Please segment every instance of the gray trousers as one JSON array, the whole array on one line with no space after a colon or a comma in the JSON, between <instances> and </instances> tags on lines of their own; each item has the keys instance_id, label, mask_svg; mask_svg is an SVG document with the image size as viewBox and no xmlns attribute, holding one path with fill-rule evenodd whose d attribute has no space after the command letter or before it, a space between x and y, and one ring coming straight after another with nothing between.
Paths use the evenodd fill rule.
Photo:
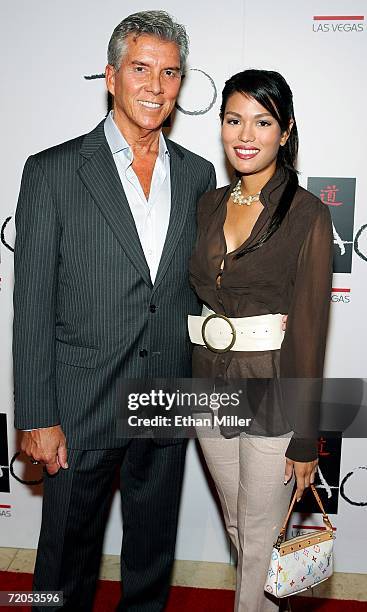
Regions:
<instances>
[{"instance_id":1,"label":"gray trousers","mask_svg":"<svg viewBox=\"0 0 367 612\"><path fill-rule=\"evenodd\" d=\"M291 433L281 437L257 437L244 434L236 438L224 439L217 430L215 437L205 437L209 432L198 429L197 433L205 459L219 495L228 534L238 554L235 606L235 612L274 612L279 609L279 601L263 591L267 574L272 548L287 512L293 488L294 478L284 486L285 454Z\"/></svg>"}]
</instances>

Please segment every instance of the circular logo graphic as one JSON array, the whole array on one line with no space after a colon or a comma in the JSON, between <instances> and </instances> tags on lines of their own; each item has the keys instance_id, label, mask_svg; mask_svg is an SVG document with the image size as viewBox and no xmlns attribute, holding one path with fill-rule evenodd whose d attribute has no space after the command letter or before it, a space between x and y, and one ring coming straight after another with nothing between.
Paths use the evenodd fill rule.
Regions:
<instances>
[{"instance_id":1,"label":"circular logo graphic","mask_svg":"<svg viewBox=\"0 0 367 612\"><path fill-rule=\"evenodd\" d=\"M196 108L191 109L185 108L180 104L176 103L176 108L185 115L196 116L202 115L211 110L215 103L217 98L217 91L215 83L211 76L203 70L196 68L191 68L188 72L196 73L194 78L192 74L188 78L189 82L187 87L187 93L185 93L185 86L180 95L180 99L184 98L190 104L195 96L195 103Z\"/></svg>"},{"instance_id":2,"label":"circular logo graphic","mask_svg":"<svg viewBox=\"0 0 367 612\"><path fill-rule=\"evenodd\" d=\"M2 244L9 250L14 253L14 247L11 246L8 241L6 235L6 230L8 225L12 218L11 216L10 216L6 218L1 227L1 232L0 236Z\"/></svg>"},{"instance_id":3,"label":"circular logo graphic","mask_svg":"<svg viewBox=\"0 0 367 612\"><path fill-rule=\"evenodd\" d=\"M20 454L20 450L14 454L14 455L11 460L10 465L10 472L14 479L21 483L21 484L30 485L38 485L42 483L43 481L43 475L41 479L33 480L24 480L17 475L14 471L14 465L17 459Z\"/></svg>"},{"instance_id":4,"label":"circular logo graphic","mask_svg":"<svg viewBox=\"0 0 367 612\"><path fill-rule=\"evenodd\" d=\"M367 466L360 466L353 471L349 472L343 479L340 486L340 494L346 502L354 506L361 507L367 506L367 500L361 500L359 501L351 498L352 495L358 497L361 493L361 491L366 491L367 487ZM360 483L360 478L356 479L357 474L362 477L362 481L365 480L364 486ZM347 496L346 490L346 486L349 480L349 490ZM354 477L352 482L352 477Z\"/></svg>"},{"instance_id":5,"label":"circular logo graphic","mask_svg":"<svg viewBox=\"0 0 367 612\"><path fill-rule=\"evenodd\" d=\"M362 258L365 261L367 261L367 231L364 235L365 230L367 229L367 224L365 224L361 226L361 227L358 231L355 237L354 244L354 249L358 256ZM360 244L362 237L363 234L364 234L363 238L364 245L363 245L365 249L363 254L361 250L361 244Z\"/></svg>"}]
</instances>

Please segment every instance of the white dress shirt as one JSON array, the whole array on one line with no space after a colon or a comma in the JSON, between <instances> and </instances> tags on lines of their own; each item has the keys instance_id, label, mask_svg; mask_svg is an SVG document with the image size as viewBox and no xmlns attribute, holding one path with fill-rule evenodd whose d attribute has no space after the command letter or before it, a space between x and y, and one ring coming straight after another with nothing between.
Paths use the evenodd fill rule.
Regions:
<instances>
[{"instance_id":1,"label":"white dress shirt","mask_svg":"<svg viewBox=\"0 0 367 612\"><path fill-rule=\"evenodd\" d=\"M154 168L148 200L145 196L139 180L132 167L133 159L133 151L118 128L113 118L113 111L111 111L106 118L104 125L104 132L115 162L125 194L127 198L141 244L150 272L152 283L154 283L166 237L169 222L171 203L170 165L169 154L164 137L160 133L159 146L159 151Z\"/></svg>"}]
</instances>

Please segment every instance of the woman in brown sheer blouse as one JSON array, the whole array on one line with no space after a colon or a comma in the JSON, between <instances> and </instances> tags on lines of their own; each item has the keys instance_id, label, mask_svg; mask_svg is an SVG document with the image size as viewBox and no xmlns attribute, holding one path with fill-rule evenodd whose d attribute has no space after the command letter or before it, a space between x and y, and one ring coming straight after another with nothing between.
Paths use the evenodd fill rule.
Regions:
<instances>
[{"instance_id":1,"label":"woman in brown sheer blouse","mask_svg":"<svg viewBox=\"0 0 367 612\"><path fill-rule=\"evenodd\" d=\"M290 385L291 416L287 421L277 403L278 392L262 392L256 423L248 431L232 432L226 437L219 430L217 436L209 437L199 431L200 443L220 497L228 533L237 550L238 560L235 610L243 612L270 612L279 609L278 600L263 591L272 547L288 507L295 475L298 499L313 480L317 464L317 437L309 434L315 397L315 380L322 378L332 275L332 226L328 208L314 196L299 186L295 168L298 140L291 90L281 75L272 71L248 70L231 77L224 86L221 113L223 146L228 159L237 174L230 185L205 194L198 204L198 238L190 263L190 282L204 306L198 334L194 337L193 376L228 381L238 379L299 380L299 387ZM204 317L213 313L230 318L238 339L242 323L257 334L257 321L264 323L263 331L282 337L278 344L247 344L243 340L222 353L205 338L211 324L229 325L226 319L213 318L202 328ZM285 334L277 328L285 325L282 315L287 315ZM272 422L272 437L264 423Z\"/></svg>"}]
</instances>

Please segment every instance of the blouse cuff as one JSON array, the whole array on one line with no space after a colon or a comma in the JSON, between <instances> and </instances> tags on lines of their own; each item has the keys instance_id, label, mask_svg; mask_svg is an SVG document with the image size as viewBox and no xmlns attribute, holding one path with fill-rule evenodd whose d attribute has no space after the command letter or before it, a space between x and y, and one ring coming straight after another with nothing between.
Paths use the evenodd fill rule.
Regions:
<instances>
[{"instance_id":1,"label":"blouse cuff","mask_svg":"<svg viewBox=\"0 0 367 612\"><path fill-rule=\"evenodd\" d=\"M285 454L286 457L294 461L303 462L308 462L313 461L318 458L318 439L313 439L299 438L293 436L291 439Z\"/></svg>"}]
</instances>

